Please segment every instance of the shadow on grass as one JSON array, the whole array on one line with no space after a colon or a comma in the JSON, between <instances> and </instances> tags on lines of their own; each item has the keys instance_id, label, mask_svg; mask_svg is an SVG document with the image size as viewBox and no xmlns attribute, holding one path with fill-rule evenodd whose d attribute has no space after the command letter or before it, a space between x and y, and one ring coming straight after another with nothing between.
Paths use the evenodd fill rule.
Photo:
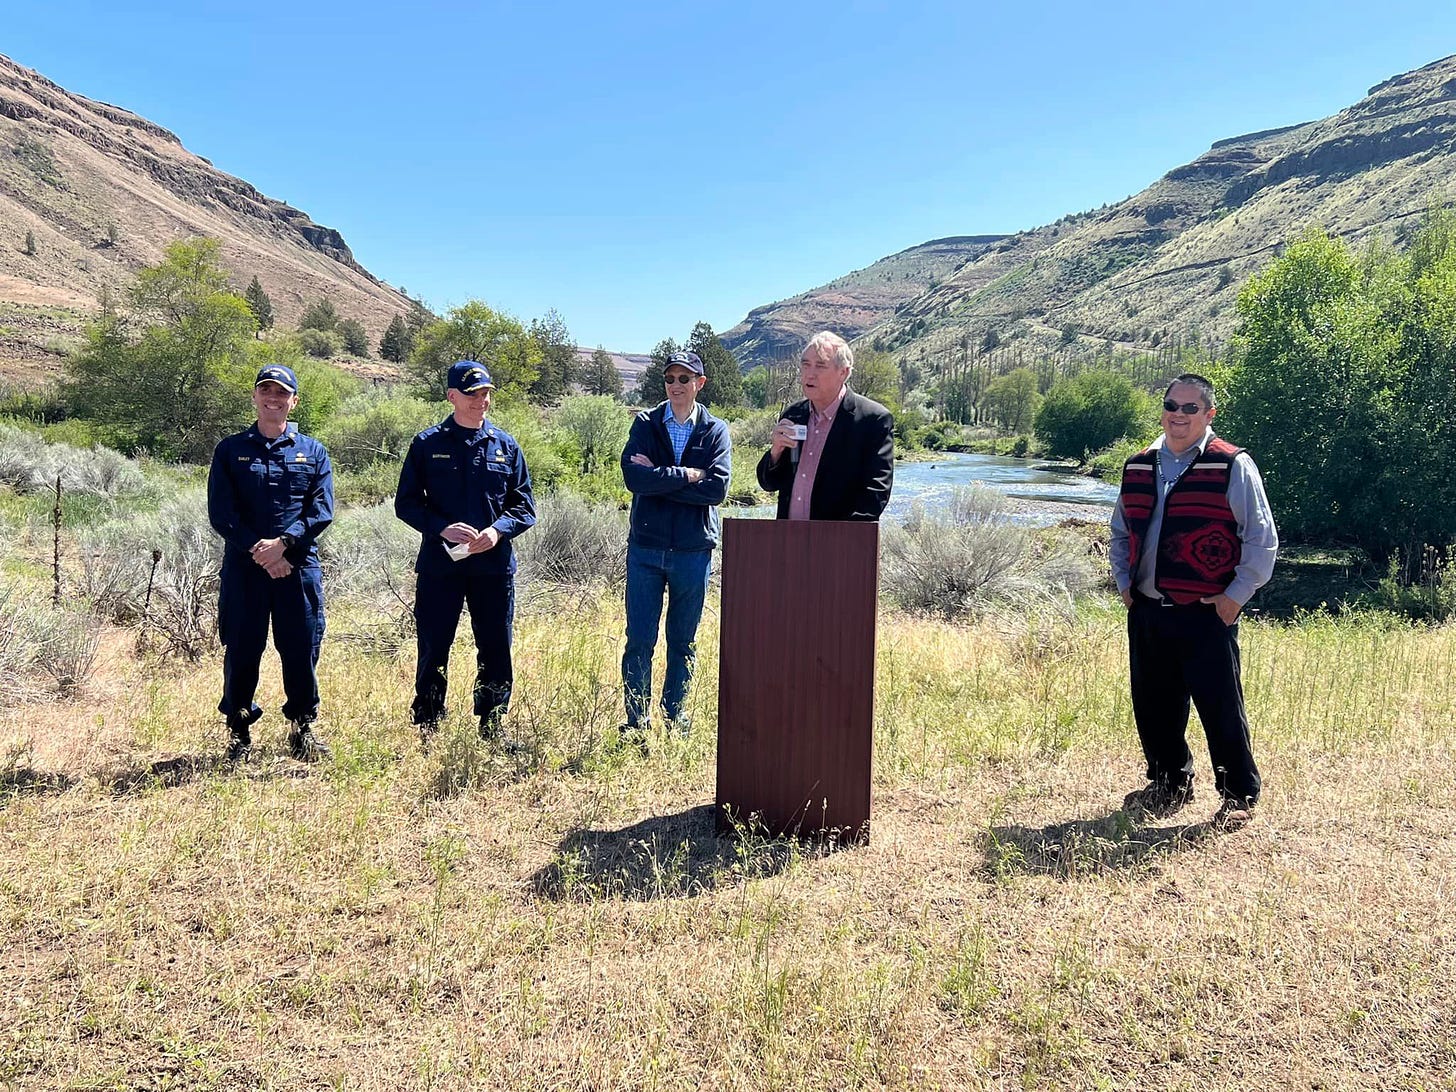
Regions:
<instances>
[{"instance_id":1,"label":"shadow on grass","mask_svg":"<svg viewBox=\"0 0 1456 1092\"><path fill-rule=\"evenodd\" d=\"M999 878L1012 874L1052 876L1065 879L1150 866L1157 861L1192 849L1212 832L1210 822L1156 826L1139 826L1126 811L1119 809L1097 818L1071 820L1042 827L994 826L988 831L984 846L986 871Z\"/></svg>"},{"instance_id":2,"label":"shadow on grass","mask_svg":"<svg viewBox=\"0 0 1456 1092\"><path fill-rule=\"evenodd\" d=\"M38 771L28 767L15 767L0 774L0 810L10 802L22 796L38 796L57 795L66 791L76 784L76 780L66 774L52 771Z\"/></svg>"},{"instance_id":3,"label":"shadow on grass","mask_svg":"<svg viewBox=\"0 0 1456 1092\"><path fill-rule=\"evenodd\" d=\"M731 837L716 834L716 808L712 805L702 805L669 815L653 817L618 830L579 830L563 839L552 862L531 877L536 894L552 900L620 899L634 901L693 897L707 891L781 873L794 861L822 855L837 848L835 844L811 845L792 839L766 838L741 830Z\"/></svg>"},{"instance_id":4,"label":"shadow on grass","mask_svg":"<svg viewBox=\"0 0 1456 1092\"><path fill-rule=\"evenodd\" d=\"M101 782L116 796L127 796L155 790L181 787L213 774L233 774L254 781L272 780L282 777L308 777L311 767L290 761L262 762L255 758L239 766L228 763L223 756L216 754L184 754L142 765L113 771Z\"/></svg>"}]
</instances>

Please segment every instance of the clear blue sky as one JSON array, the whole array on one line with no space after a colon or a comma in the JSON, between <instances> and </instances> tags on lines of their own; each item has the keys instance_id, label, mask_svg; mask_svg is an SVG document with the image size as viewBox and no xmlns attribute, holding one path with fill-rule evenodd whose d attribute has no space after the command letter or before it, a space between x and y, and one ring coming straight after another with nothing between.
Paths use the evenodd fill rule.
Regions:
<instances>
[{"instance_id":1,"label":"clear blue sky","mask_svg":"<svg viewBox=\"0 0 1456 1092\"><path fill-rule=\"evenodd\" d=\"M1153 2L979 4L947 2L528 3L350 0L140 2L136 0L3 0L0 51L74 91L128 108L175 131L188 148L339 231L370 271L440 309L478 297L525 320L556 307L580 344L644 352L666 335L682 339L698 319L727 330L752 307L794 294L931 237L1024 229L1132 194L1225 136L1323 117L1359 99L1372 84L1456 51L1456 3L1231 1L1216 6Z\"/></svg>"}]
</instances>

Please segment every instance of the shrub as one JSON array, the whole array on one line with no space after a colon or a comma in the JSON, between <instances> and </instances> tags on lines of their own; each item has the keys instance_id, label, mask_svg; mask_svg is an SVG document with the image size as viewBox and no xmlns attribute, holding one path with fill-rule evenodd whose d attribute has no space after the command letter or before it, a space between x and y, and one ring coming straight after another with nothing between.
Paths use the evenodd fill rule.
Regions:
<instances>
[{"instance_id":1,"label":"shrub","mask_svg":"<svg viewBox=\"0 0 1456 1092\"><path fill-rule=\"evenodd\" d=\"M750 458L756 463L762 452L770 446L772 432L780 416L780 408L774 407L744 415L728 426L736 463L740 457Z\"/></svg>"},{"instance_id":2,"label":"shrub","mask_svg":"<svg viewBox=\"0 0 1456 1092\"><path fill-rule=\"evenodd\" d=\"M1428 547L1422 553L1421 572L1412 580L1403 580L1398 559L1391 558L1386 574L1372 590L1359 598L1358 606L1387 611L1418 621L1441 623L1456 619L1456 562L1449 560L1443 562L1435 549Z\"/></svg>"},{"instance_id":3,"label":"shrub","mask_svg":"<svg viewBox=\"0 0 1456 1092\"><path fill-rule=\"evenodd\" d=\"M205 497L201 490L191 490L163 504L157 512L121 519L115 519L79 533L82 594L97 612L119 623L142 623L149 632L158 632L165 644L164 651L195 661L216 645L217 578L222 555L221 543L208 524Z\"/></svg>"},{"instance_id":4,"label":"shrub","mask_svg":"<svg viewBox=\"0 0 1456 1092\"><path fill-rule=\"evenodd\" d=\"M395 475L412 438L419 432L440 420L443 415L436 406L409 396L398 396L379 401L373 401L365 408L348 413L358 400L344 403L335 417L319 430L318 438L325 444L335 467L350 470L360 469L382 459L395 462Z\"/></svg>"},{"instance_id":5,"label":"shrub","mask_svg":"<svg viewBox=\"0 0 1456 1092\"><path fill-rule=\"evenodd\" d=\"M515 542L523 583L539 582L576 586L617 586L625 583L626 565L627 514L614 505L591 503L572 493L558 492L539 508L537 525Z\"/></svg>"},{"instance_id":6,"label":"shrub","mask_svg":"<svg viewBox=\"0 0 1456 1092\"><path fill-rule=\"evenodd\" d=\"M334 629L336 636L362 644L369 651L391 656L414 638L415 629L412 608L414 596L413 562L420 542L419 534L396 517L391 500L343 512L319 544L327 598L336 615L351 620Z\"/></svg>"},{"instance_id":7,"label":"shrub","mask_svg":"<svg viewBox=\"0 0 1456 1092\"><path fill-rule=\"evenodd\" d=\"M958 619L990 607L1007 606L1022 609L1042 604L1068 609L1073 596L1093 585L1093 566L1084 548L1064 538L1040 536L1009 521L1009 501L996 491L975 487L955 490L945 516L927 516L917 501L903 527L887 524L882 527L881 585L886 599L903 611Z\"/></svg>"},{"instance_id":8,"label":"shrub","mask_svg":"<svg viewBox=\"0 0 1456 1092\"><path fill-rule=\"evenodd\" d=\"M49 443L37 434L0 423L0 484L6 484L20 494L52 488L59 474L63 491L109 498L140 491L144 483L141 472L134 462L114 450L98 447L88 451L62 443Z\"/></svg>"}]
</instances>

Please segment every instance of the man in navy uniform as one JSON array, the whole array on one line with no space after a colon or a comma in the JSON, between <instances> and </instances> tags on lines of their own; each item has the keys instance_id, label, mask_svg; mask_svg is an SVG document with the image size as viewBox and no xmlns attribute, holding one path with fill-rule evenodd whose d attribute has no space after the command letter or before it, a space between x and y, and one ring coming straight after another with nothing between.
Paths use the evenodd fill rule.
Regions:
<instances>
[{"instance_id":1,"label":"man in navy uniform","mask_svg":"<svg viewBox=\"0 0 1456 1092\"><path fill-rule=\"evenodd\" d=\"M316 541L333 519L332 469L324 445L300 432L287 418L298 402L298 383L292 369L271 363L257 373L252 399L258 420L247 430L223 439L215 448L208 480L208 512L211 525L225 541L219 600L219 634L225 648L223 694L219 706L229 730L228 761L245 761L251 750L250 726L263 714L254 699L270 622L281 664L285 701L282 712L293 725L287 741L295 759L314 761L329 752L312 730L320 706L316 667L325 626L322 586Z\"/></svg>"},{"instance_id":2,"label":"man in navy uniform","mask_svg":"<svg viewBox=\"0 0 1456 1092\"><path fill-rule=\"evenodd\" d=\"M422 533L415 569L417 577L415 610L418 656L412 717L424 736L432 733L445 713L449 654L463 605L468 603L478 659L473 704L482 738L495 738L510 701L513 683L511 652L516 562L511 541L537 521L530 478L522 452L512 436L487 421L494 387L486 367L469 360L457 362L449 369L446 396L454 410L451 416L414 437L402 467L395 503L397 517Z\"/></svg>"},{"instance_id":3,"label":"man in navy uniform","mask_svg":"<svg viewBox=\"0 0 1456 1092\"><path fill-rule=\"evenodd\" d=\"M706 382L703 364L695 352L673 353L663 370L667 401L637 414L621 457L621 469L632 498L627 558L626 639L622 668L627 724L623 735L641 735L647 726L653 652L666 594L666 667L662 703L667 721L685 732L689 724L682 709L695 662L695 637L703 609L713 551L719 539L719 506L726 496L731 470L731 446L727 426L695 401Z\"/></svg>"}]
</instances>

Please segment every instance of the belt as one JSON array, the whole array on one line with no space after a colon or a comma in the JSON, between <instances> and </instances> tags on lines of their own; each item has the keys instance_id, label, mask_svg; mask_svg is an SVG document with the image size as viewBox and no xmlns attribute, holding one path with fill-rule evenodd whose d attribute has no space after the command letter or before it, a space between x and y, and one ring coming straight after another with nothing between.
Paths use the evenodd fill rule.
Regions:
<instances>
[{"instance_id":1,"label":"belt","mask_svg":"<svg viewBox=\"0 0 1456 1092\"><path fill-rule=\"evenodd\" d=\"M1196 601L1186 604L1180 604L1167 597L1154 598L1135 591L1133 595L1135 601L1160 608L1185 609L1193 607L1206 609L1212 605Z\"/></svg>"}]
</instances>

